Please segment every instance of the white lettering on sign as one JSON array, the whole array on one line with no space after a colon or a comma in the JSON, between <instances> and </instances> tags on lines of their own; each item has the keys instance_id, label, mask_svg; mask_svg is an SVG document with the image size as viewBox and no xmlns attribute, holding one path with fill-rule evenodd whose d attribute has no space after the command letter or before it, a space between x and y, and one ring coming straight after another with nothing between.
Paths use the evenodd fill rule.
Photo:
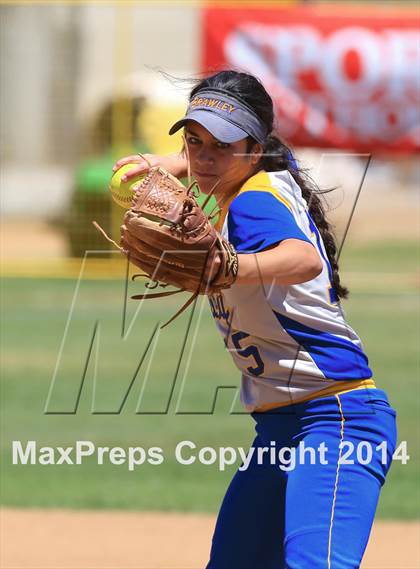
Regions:
<instances>
[{"instance_id":1,"label":"white lettering on sign","mask_svg":"<svg viewBox=\"0 0 420 569\"><path fill-rule=\"evenodd\" d=\"M387 50L386 57L388 68L388 78L386 94L389 99L399 99L402 97L407 96L415 102L419 103L419 80L418 71L420 63L420 35L417 31L409 30L405 31L388 29L383 32Z\"/></svg>"},{"instance_id":2,"label":"white lettering on sign","mask_svg":"<svg viewBox=\"0 0 420 569\"><path fill-rule=\"evenodd\" d=\"M317 29L310 26L276 26L257 23L247 23L239 26L227 36L224 46L226 61L261 78L275 101L278 125L284 137L290 137L302 130L315 139L320 138L328 131L338 144L351 136L368 145L371 140L388 142L404 137L412 144L418 143L419 131L419 116L417 105L420 98L417 74L420 66L420 32L413 29L406 30L389 28L378 31L358 26L343 27L323 36Z\"/></svg>"},{"instance_id":3,"label":"white lettering on sign","mask_svg":"<svg viewBox=\"0 0 420 569\"><path fill-rule=\"evenodd\" d=\"M386 76L383 70L383 57L381 57L381 45L376 36L370 31L363 28L352 27L340 30L331 35L323 44L323 52L319 70L322 84L334 95L346 100L353 100L364 101L369 100Z\"/></svg>"}]
</instances>

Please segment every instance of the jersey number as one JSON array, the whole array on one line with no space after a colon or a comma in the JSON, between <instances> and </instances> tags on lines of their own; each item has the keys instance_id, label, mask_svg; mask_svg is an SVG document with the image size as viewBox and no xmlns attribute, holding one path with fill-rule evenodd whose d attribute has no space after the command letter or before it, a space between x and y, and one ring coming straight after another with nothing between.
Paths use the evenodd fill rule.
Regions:
<instances>
[{"instance_id":1,"label":"jersey number","mask_svg":"<svg viewBox=\"0 0 420 569\"><path fill-rule=\"evenodd\" d=\"M243 340L249 337L249 334L241 331L234 333L231 337L238 354L239 355L244 358L248 358L252 357L255 362L255 366L247 367L247 371L253 375L257 376L261 375L264 371L264 364L261 357L257 347L254 345L250 345L246 347L242 347L240 343Z\"/></svg>"}]
</instances>

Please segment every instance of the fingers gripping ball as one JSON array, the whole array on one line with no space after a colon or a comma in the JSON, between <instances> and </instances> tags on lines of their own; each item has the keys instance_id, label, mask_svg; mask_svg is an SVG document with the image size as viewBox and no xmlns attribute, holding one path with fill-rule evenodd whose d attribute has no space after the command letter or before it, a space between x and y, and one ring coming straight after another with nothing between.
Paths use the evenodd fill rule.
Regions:
<instances>
[{"instance_id":1,"label":"fingers gripping ball","mask_svg":"<svg viewBox=\"0 0 420 569\"><path fill-rule=\"evenodd\" d=\"M141 174L125 182L121 180L121 177L130 170L131 170L139 165L132 163L121 166L112 176L109 187L112 197L116 203L125 209L130 209L135 191L147 174Z\"/></svg>"}]
</instances>

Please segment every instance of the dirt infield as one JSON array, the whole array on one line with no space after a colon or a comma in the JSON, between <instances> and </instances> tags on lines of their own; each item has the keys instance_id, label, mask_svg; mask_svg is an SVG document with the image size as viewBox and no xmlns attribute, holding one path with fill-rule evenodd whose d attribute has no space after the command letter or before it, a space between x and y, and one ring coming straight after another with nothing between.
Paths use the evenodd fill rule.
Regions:
<instances>
[{"instance_id":1,"label":"dirt infield","mask_svg":"<svg viewBox=\"0 0 420 569\"><path fill-rule=\"evenodd\" d=\"M215 518L209 515L165 513L88 512L75 512L55 510L26 510L4 509L1 513L1 550L0 565L2 569L195 569L205 567ZM420 522L378 522L374 527L363 565L363 569L416 569L420 567L419 536Z\"/></svg>"}]
</instances>

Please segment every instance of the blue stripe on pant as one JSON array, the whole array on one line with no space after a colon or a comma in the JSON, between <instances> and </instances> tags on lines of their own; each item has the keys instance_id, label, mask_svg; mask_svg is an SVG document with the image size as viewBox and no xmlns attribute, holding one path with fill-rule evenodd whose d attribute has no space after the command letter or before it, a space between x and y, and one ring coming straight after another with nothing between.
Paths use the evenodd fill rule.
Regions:
<instances>
[{"instance_id":1,"label":"blue stripe on pant","mask_svg":"<svg viewBox=\"0 0 420 569\"><path fill-rule=\"evenodd\" d=\"M308 450L305 461L297 461L295 468L286 471L279 468L279 462L271 465L267 453L261 465L257 463L257 449L248 468L235 474L223 501L216 525L208 569L353 569L359 567L369 536L381 488L390 465L396 442L395 411L390 407L385 393L378 389L366 389L318 399L253 415L256 425L257 436L252 446L256 448L276 446L277 451L283 447L299 448L299 444L315 449L323 442L327 448L324 458L327 464L320 464L320 455L316 455L316 464L310 464ZM348 458L355 464L344 464L340 443L342 439L356 448L362 442L362 462L366 459L365 453L367 444L372 450L372 460L367 464L361 464L357 459L355 449ZM381 452L374 449L384 441L388 444L385 461Z\"/></svg>"}]
</instances>

